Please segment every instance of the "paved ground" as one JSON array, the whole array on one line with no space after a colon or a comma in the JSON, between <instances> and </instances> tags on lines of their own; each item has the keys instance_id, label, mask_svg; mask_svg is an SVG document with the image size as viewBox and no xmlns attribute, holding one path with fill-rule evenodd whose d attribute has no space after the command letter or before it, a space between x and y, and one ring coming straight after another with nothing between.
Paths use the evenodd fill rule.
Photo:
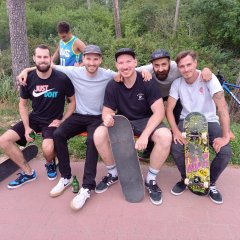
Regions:
<instances>
[{"instance_id":1,"label":"paved ground","mask_svg":"<svg viewBox=\"0 0 240 240\"><path fill-rule=\"evenodd\" d=\"M170 194L170 189L178 179L178 173L176 167L164 166L157 180L163 191L163 204L159 206L151 204L146 193L145 199L140 203L129 203L124 200L119 183L115 184L106 192L102 194L92 193L84 208L79 211L75 212L71 210L69 205L71 200L75 195L72 193L70 188L61 196L54 199L49 197L48 193L58 180L50 182L46 177L42 161L34 159L31 164L37 171L38 177L37 181L28 184L18 189L12 190L6 189L6 184L16 176L14 175L0 183L0 240L18 240L22 239L41 240L61 240L65 239L98 240L158 240L162 239L167 240L186 239L193 240L197 239L212 240L216 239L231 240L240 240L240 169L232 167L228 167L219 180L218 185L224 197L224 205L216 205L207 197L200 197L187 191L182 195L177 197ZM72 162L73 173L81 180L83 169L83 162ZM105 168L102 163L99 163L98 168L97 180L99 181L105 172ZM146 175L147 169L147 165L142 166L144 176Z\"/></svg>"}]
</instances>

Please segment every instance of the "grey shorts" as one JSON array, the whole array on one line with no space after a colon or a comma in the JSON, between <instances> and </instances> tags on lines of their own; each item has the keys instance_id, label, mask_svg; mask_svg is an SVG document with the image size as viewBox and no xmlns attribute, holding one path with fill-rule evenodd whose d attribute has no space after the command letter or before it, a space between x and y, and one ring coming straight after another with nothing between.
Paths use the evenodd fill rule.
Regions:
<instances>
[{"instance_id":1,"label":"grey shorts","mask_svg":"<svg viewBox=\"0 0 240 240\"><path fill-rule=\"evenodd\" d=\"M148 122L149 118L146 118L142 119L134 120L130 121L130 123L131 125L135 136L140 136L144 130ZM163 122L159 124L151 134L149 138L150 140L152 136L155 131L160 128L167 128L167 127Z\"/></svg>"}]
</instances>

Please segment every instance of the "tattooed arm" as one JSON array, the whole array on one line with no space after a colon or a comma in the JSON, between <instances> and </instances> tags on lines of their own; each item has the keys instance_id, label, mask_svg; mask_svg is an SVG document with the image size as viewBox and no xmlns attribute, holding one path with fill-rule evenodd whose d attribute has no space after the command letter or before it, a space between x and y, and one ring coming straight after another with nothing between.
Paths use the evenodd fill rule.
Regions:
<instances>
[{"instance_id":1,"label":"tattooed arm","mask_svg":"<svg viewBox=\"0 0 240 240\"><path fill-rule=\"evenodd\" d=\"M229 143L230 137L230 119L228 111L228 106L225 99L223 90L214 94L213 99L216 105L221 127L222 127L222 137L220 138L216 138L214 141L213 146L216 152L219 152L222 146L224 146Z\"/></svg>"}]
</instances>

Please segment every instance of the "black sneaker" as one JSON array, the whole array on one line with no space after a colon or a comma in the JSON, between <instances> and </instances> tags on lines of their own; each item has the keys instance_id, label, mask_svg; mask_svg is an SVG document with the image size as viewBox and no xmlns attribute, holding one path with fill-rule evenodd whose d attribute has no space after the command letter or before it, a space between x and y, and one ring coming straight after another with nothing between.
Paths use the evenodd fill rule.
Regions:
<instances>
[{"instance_id":1,"label":"black sneaker","mask_svg":"<svg viewBox=\"0 0 240 240\"><path fill-rule=\"evenodd\" d=\"M180 195L185 191L186 187L186 186L183 179L181 181L177 182L175 186L172 188L171 192L172 194L177 196Z\"/></svg>"},{"instance_id":2,"label":"black sneaker","mask_svg":"<svg viewBox=\"0 0 240 240\"><path fill-rule=\"evenodd\" d=\"M150 182L148 183L145 182L145 185L149 192L150 199L152 203L156 205L160 205L162 202L162 192L160 188L158 186L155 180L150 180Z\"/></svg>"},{"instance_id":3,"label":"black sneaker","mask_svg":"<svg viewBox=\"0 0 240 240\"><path fill-rule=\"evenodd\" d=\"M55 161L54 161L51 163L45 164L46 169L48 178L50 180L55 180L57 178L57 174Z\"/></svg>"},{"instance_id":4,"label":"black sneaker","mask_svg":"<svg viewBox=\"0 0 240 240\"><path fill-rule=\"evenodd\" d=\"M221 194L217 189L215 185L211 185L209 189L209 196L212 201L217 204L222 204L223 202L223 200Z\"/></svg>"},{"instance_id":5,"label":"black sneaker","mask_svg":"<svg viewBox=\"0 0 240 240\"><path fill-rule=\"evenodd\" d=\"M19 177L15 180L12 181L8 183L8 188L13 189L13 188L17 188L21 186L26 183L33 181L36 179L36 173L37 172L33 171L32 175L28 175L24 172L22 172L18 173Z\"/></svg>"},{"instance_id":6,"label":"black sneaker","mask_svg":"<svg viewBox=\"0 0 240 240\"><path fill-rule=\"evenodd\" d=\"M95 191L97 193L101 193L105 192L108 188L110 186L118 181L118 176L114 177L112 177L112 174L108 173L107 176L103 177L102 181L96 186Z\"/></svg>"}]
</instances>

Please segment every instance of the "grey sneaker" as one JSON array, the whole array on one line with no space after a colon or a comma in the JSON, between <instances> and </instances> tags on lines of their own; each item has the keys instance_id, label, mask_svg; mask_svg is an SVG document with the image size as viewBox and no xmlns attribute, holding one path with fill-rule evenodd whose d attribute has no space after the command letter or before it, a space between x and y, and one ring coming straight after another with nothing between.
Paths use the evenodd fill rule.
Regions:
<instances>
[{"instance_id":1,"label":"grey sneaker","mask_svg":"<svg viewBox=\"0 0 240 240\"><path fill-rule=\"evenodd\" d=\"M221 194L217 189L215 185L211 185L209 189L209 196L212 201L217 204L222 204L223 202L223 200Z\"/></svg>"},{"instance_id":2,"label":"grey sneaker","mask_svg":"<svg viewBox=\"0 0 240 240\"><path fill-rule=\"evenodd\" d=\"M97 193L102 193L106 191L109 187L110 186L118 181L118 176L114 177L112 177L112 174L108 173L107 176L103 177L102 181L96 186L95 191Z\"/></svg>"},{"instance_id":3,"label":"grey sneaker","mask_svg":"<svg viewBox=\"0 0 240 240\"><path fill-rule=\"evenodd\" d=\"M148 183L145 182L145 185L149 192L149 196L152 203L156 205L160 205L162 202L162 192L160 188L158 186L155 180L150 180L150 182Z\"/></svg>"},{"instance_id":4,"label":"grey sneaker","mask_svg":"<svg viewBox=\"0 0 240 240\"><path fill-rule=\"evenodd\" d=\"M172 189L171 192L172 194L177 196L180 195L185 191L186 187L186 186L183 179L177 183L176 184Z\"/></svg>"}]
</instances>

